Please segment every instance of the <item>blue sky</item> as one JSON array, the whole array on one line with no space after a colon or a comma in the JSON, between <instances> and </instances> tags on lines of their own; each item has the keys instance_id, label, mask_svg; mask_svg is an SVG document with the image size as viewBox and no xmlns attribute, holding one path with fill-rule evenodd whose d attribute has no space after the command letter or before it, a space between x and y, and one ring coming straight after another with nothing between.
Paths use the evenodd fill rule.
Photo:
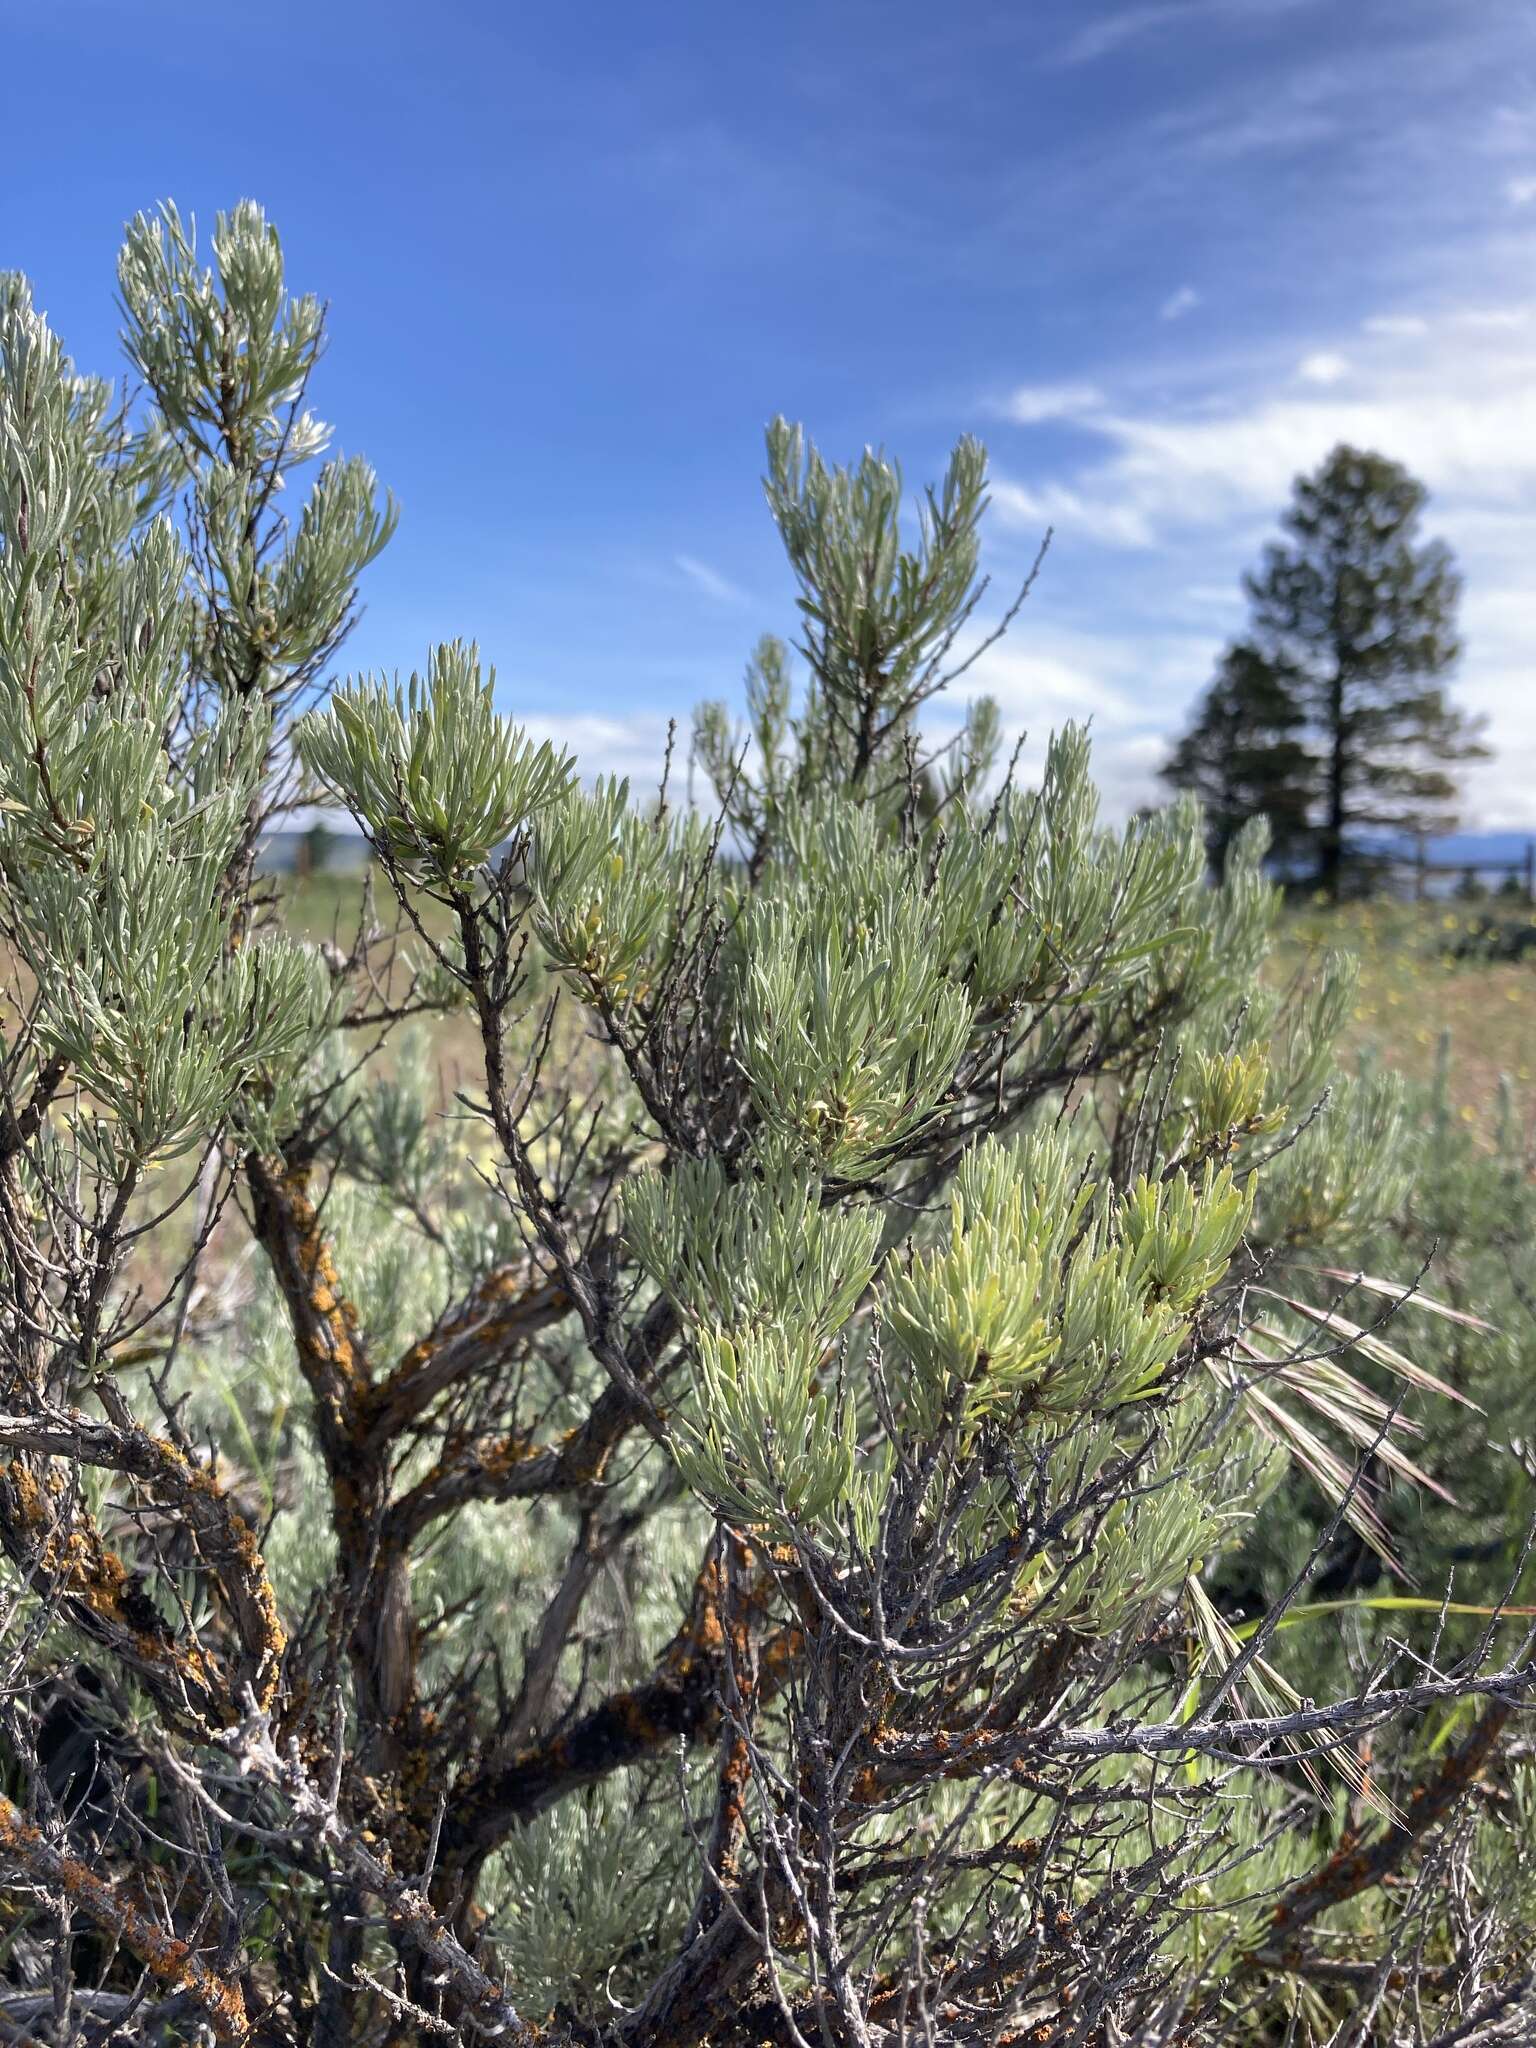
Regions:
<instances>
[{"instance_id":1,"label":"blue sky","mask_svg":"<svg viewBox=\"0 0 1536 2048\"><path fill-rule=\"evenodd\" d=\"M788 586L758 487L762 422L784 409L838 457L882 441L921 482L962 430L992 448L996 495L987 555L1000 600L1051 522L1057 537L1041 584L1005 648L974 672L1036 748L1055 722L1091 714L1107 807L1118 813L1153 792L1152 770L1242 612L1237 576L1270 531L1292 476L1344 437L1381 447L1421 473L1468 576L1461 699L1487 714L1498 755L1471 788L1467 823L1536 828L1536 604L1536 9L1524 0L970 0L945 10L907 0L778 0L774 6L394 4L225 7L212 0L0 0L0 265L21 268L83 367L116 369L112 263L123 219L166 195L204 219L242 195L260 199L283 231L293 285L330 299L333 341L315 403L402 501L400 536L370 575L348 666L410 669L433 639L472 634L498 667L503 708L575 745L584 765L653 772L669 714L734 692L757 633L793 625Z\"/></svg>"}]
</instances>

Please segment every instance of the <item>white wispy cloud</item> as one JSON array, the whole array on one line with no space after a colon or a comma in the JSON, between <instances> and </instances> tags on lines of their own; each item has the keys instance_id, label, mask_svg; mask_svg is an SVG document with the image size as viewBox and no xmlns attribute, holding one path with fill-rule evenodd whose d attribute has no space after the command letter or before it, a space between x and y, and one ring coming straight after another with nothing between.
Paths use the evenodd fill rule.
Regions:
<instances>
[{"instance_id":1,"label":"white wispy cloud","mask_svg":"<svg viewBox=\"0 0 1536 2048\"><path fill-rule=\"evenodd\" d=\"M1341 382L1349 375L1351 367L1349 359L1334 351L1323 350L1309 353L1298 365L1296 374L1301 381L1315 385L1328 386Z\"/></svg>"},{"instance_id":2,"label":"white wispy cloud","mask_svg":"<svg viewBox=\"0 0 1536 2048\"><path fill-rule=\"evenodd\" d=\"M1504 189L1506 198L1509 204L1515 207L1523 207L1536 203L1536 175L1520 175L1511 178L1507 181Z\"/></svg>"},{"instance_id":3,"label":"white wispy cloud","mask_svg":"<svg viewBox=\"0 0 1536 2048\"><path fill-rule=\"evenodd\" d=\"M1348 116L1343 108L1323 102L1320 95L1317 103L1264 106L1220 117L1180 112L1154 124L1188 162L1207 167L1235 162L1251 155L1297 151L1323 143L1343 130Z\"/></svg>"},{"instance_id":4,"label":"white wispy cloud","mask_svg":"<svg viewBox=\"0 0 1536 2048\"><path fill-rule=\"evenodd\" d=\"M1422 337L1429 332L1429 323L1422 316L1409 314L1382 314L1369 317L1363 323L1363 331L1374 336L1397 339L1413 339Z\"/></svg>"},{"instance_id":5,"label":"white wispy cloud","mask_svg":"<svg viewBox=\"0 0 1536 2048\"><path fill-rule=\"evenodd\" d=\"M1048 59L1055 68L1070 68L1097 62L1161 31L1196 21L1246 28L1269 17L1313 4L1315 0L1139 0L1139 4L1106 10L1077 27Z\"/></svg>"},{"instance_id":6,"label":"white wispy cloud","mask_svg":"<svg viewBox=\"0 0 1536 2048\"><path fill-rule=\"evenodd\" d=\"M1159 309L1159 317L1164 321L1175 321L1201 305L1201 294L1191 286L1186 285L1178 288L1163 301Z\"/></svg>"},{"instance_id":7,"label":"white wispy cloud","mask_svg":"<svg viewBox=\"0 0 1536 2048\"><path fill-rule=\"evenodd\" d=\"M567 748L575 759L582 782L590 783L599 775L628 777L638 794L658 787L666 754L669 720L654 713L619 714L534 712L520 715L519 722L533 740ZM686 728L678 743L679 752L686 753ZM681 771L675 754L674 776Z\"/></svg>"},{"instance_id":8,"label":"white wispy cloud","mask_svg":"<svg viewBox=\"0 0 1536 2048\"><path fill-rule=\"evenodd\" d=\"M1077 28L1053 54L1051 61L1060 69L1095 63L1133 42L1198 12L1199 0L1152 0L1152 4L1132 6L1107 12Z\"/></svg>"},{"instance_id":9,"label":"white wispy cloud","mask_svg":"<svg viewBox=\"0 0 1536 2048\"><path fill-rule=\"evenodd\" d=\"M1455 315L1455 324L1461 327L1488 332L1513 332L1530 325L1531 308L1523 306L1465 308Z\"/></svg>"},{"instance_id":10,"label":"white wispy cloud","mask_svg":"<svg viewBox=\"0 0 1536 2048\"><path fill-rule=\"evenodd\" d=\"M1106 819L1121 821L1143 804L1167 799L1157 771L1168 755L1168 704L1180 705L1191 673L1203 674L1209 656L1206 636L1185 630L1149 631L1132 638L1088 626L1025 614L1024 622L1006 640L985 651L967 676L967 692L988 694L996 700L1011 747L1020 739L1019 772L1025 783L1039 778L1051 733L1070 722L1088 726L1092 743L1093 775ZM927 723L933 736L942 739L960 714L960 706L939 699Z\"/></svg>"},{"instance_id":11,"label":"white wispy cloud","mask_svg":"<svg viewBox=\"0 0 1536 2048\"><path fill-rule=\"evenodd\" d=\"M995 515L1008 526L1038 533L1047 529L1095 540L1114 547L1141 549L1153 546L1157 535L1151 522L1136 506L1116 504L1103 493L1083 493L1056 482L1033 488L996 473L989 487Z\"/></svg>"},{"instance_id":12,"label":"white wispy cloud","mask_svg":"<svg viewBox=\"0 0 1536 2048\"><path fill-rule=\"evenodd\" d=\"M705 562L689 554L679 552L673 559L675 568L695 586L716 602L736 606L748 603L748 595L743 589Z\"/></svg>"},{"instance_id":13,"label":"white wispy cloud","mask_svg":"<svg viewBox=\"0 0 1536 2048\"><path fill-rule=\"evenodd\" d=\"M1438 495L1507 502L1536 494L1536 354L1489 335L1481 348L1449 323L1426 337L1414 360L1361 368L1347 379L1329 372L1304 393L1279 384L1189 412L1104 408L1082 421L1107 444L1109 454L1063 482L1087 507L1102 503L1135 512L1155 537L1277 503L1297 471L1314 464L1339 440L1382 448L1420 474Z\"/></svg>"},{"instance_id":14,"label":"white wispy cloud","mask_svg":"<svg viewBox=\"0 0 1536 2048\"><path fill-rule=\"evenodd\" d=\"M1102 404L1102 393L1091 384L1065 383L1019 386L1009 395L1002 407L1003 415L1016 424L1031 425L1062 419L1076 418L1091 413Z\"/></svg>"}]
</instances>

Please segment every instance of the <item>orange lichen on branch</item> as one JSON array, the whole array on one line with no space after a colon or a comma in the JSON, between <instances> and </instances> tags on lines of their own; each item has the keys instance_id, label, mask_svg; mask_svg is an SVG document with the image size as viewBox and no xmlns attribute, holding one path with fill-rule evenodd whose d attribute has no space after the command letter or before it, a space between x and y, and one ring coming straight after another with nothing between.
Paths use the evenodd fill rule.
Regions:
<instances>
[{"instance_id":1,"label":"orange lichen on branch","mask_svg":"<svg viewBox=\"0 0 1536 2048\"><path fill-rule=\"evenodd\" d=\"M397 1532L406 1537L469 1502L575 1494L601 1483L613 1452L635 1422L638 1410L621 1389L611 1386L597 1399L585 1421L564 1433L551 1444L541 1446L520 1432L450 1439L436 1464L397 1504L391 1516Z\"/></svg>"},{"instance_id":2,"label":"orange lichen on branch","mask_svg":"<svg viewBox=\"0 0 1536 2048\"><path fill-rule=\"evenodd\" d=\"M562 1446L542 1447L519 1431L500 1435L450 1438L437 1462L390 1510L391 1533L400 1540L408 1539L434 1520L472 1501L490 1501L557 1490Z\"/></svg>"},{"instance_id":3,"label":"orange lichen on branch","mask_svg":"<svg viewBox=\"0 0 1536 2048\"><path fill-rule=\"evenodd\" d=\"M185 1460L189 1518L198 1523L197 1506L206 1501L214 1510L221 1547L211 1558L238 1621L250 1668L244 1711L249 1711L252 1700L258 1710L265 1711L275 1699L286 1637L265 1562L250 1523L224 1497L210 1472ZM214 1532L203 1530L204 1552L208 1554L208 1535Z\"/></svg>"},{"instance_id":4,"label":"orange lichen on branch","mask_svg":"<svg viewBox=\"0 0 1536 2048\"><path fill-rule=\"evenodd\" d=\"M571 1305L561 1284L531 1277L525 1264L498 1267L479 1281L466 1301L424 1338L407 1350L393 1370L368 1394L366 1428L370 1439L387 1442L441 1391L568 1313Z\"/></svg>"},{"instance_id":5,"label":"orange lichen on branch","mask_svg":"<svg viewBox=\"0 0 1536 2048\"><path fill-rule=\"evenodd\" d=\"M167 1994L182 1994L196 2004L221 2042L244 2043L251 2034L241 1985L213 1971L191 1945L157 1925L90 1866L66 1853L23 1817L12 1802L0 1795L0 1859L17 1868L44 1890L63 1897L69 1905L128 1947Z\"/></svg>"},{"instance_id":6,"label":"orange lichen on branch","mask_svg":"<svg viewBox=\"0 0 1536 2048\"><path fill-rule=\"evenodd\" d=\"M4 1467L0 1504L12 1526L11 1554L30 1548L35 1570L100 1619L131 1630L139 1660L152 1663L174 1655L180 1683L204 1694L199 1710L214 1722L230 1725L254 1706L265 1710L275 1696L284 1637L272 1588L254 1532L209 1471L173 1443L143 1428L111 1387L102 1387L107 1421L71 1409L0 1422L5 1441L35 1453L114 1471L139 1483L158 1507L174 1512L193 1540L232 1616L239 1649L228 1672L201 1647L178 1643L123 1561L107 1547L79 1502L69 1499L57 1469L44 1464L42 1479L22 1456Z\"/></svg>"},{"instance_id":7,"label":"orange lichen on branch","mask_svg":"<svg viewBox=\"0 0 1536 2048\"><path fill-rule=\"evenodd\" d=\"M254 1227L288 1309L298 1360L313 1400L316 1431L331 1487L333 1519L347 1600L355 1601L366 1584L387 1488L383 1461L366 1441L365 1402L372 1379L357 1312L342 1291L330 1247L309 1194L309 1169L253 1156L245 1162Z\"/></svg>"},{"instance_id":8,"label":"orange lichen on branch","mask_svg":"<svg viewBox=\"0 0 1536 2048\"><path fill-rule=\"evenodd\" d=\"M126 1562L108 1546L80 1502L66 1499L63 1480L50 1470L40 1479L22 1458L0 1465L0 1542L34 1588L63 1602L71 1619L96 1641L135 1667L174 1722L200 1735L235 1718L225 1696L217 1664L198 1644L179 1641Z\"/></svg>"},{"instance_id":9,"label":"orange lichen on branch","mask_svg":"<svg viewBox=\"0 0 1536 2048\"><path fill-rule=\"evenodd\" d=\"M740 1877L739 1854L746 1832L746 1796L752 1773L752 1747L747 1733L760 1705L757 1645L751 1623L754 1610L760 1603L751 1584L752 1552L738 1536L726 1537L724 1585L726 1630L730 1653L726 1676L731 1682L731 1715L722 1728L717 1768L715 1809L705 1856L708 1877L695 1912L694 1927L702 1926L718 1912L721 1897Z\"/></svg>"},{"instance_id":10,"label":"orange lichen on branch","mask_svg":"<svg viewBox=\"0 0 1536 2048\"><path fill-rule=\"evenodd\" d=\"M221 1717L232 1723L254 1708L264 1711L275 1699L285 1636L265 1562L249 1522L223 1493L212 1473L183 1454L175 1445L140 1429L125 1441L122 1461L115 1467L139 1477L159 1504L175 1508L195 1536L200 1556L208 1565L234 1619L241 1654L230 1680L224 1684L225 1711Z\"/></svg>"},{"instance_id":11,"label":"orange lichen on branch","mask_svg":"<svg viewBox=\"0 0 1536 2048\"><path fill-rule=\"evenodd\" d=\"M331 1250L309 1195L309 1170L252 1157L246 1167L256 1229L288 1306L302 1368L319 1407L322 1432L341 1443L353 1431L356 1411L370 1379L356 1310L342 1291Z\"/></svg>"}]
</instances>

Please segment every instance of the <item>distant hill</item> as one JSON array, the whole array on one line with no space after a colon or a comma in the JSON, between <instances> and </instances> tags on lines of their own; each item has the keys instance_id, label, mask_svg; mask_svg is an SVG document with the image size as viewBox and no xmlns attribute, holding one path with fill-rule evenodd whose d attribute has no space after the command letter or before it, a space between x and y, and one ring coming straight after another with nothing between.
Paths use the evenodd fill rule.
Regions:
<instances>
[{"instance_id":1,"label":"distant hill","mask_svg":"<svg viewBox=\"0 0 1536 2048\"><path fill-rule=\"evenodd\" d=\"M1429 872L1421 879L1424 892L1435 899L1453 894L1468 877L1490 891L1505 887L1528 887L1536 860L1536 830L1450 834L1424 842L1423 857ZM1417 885L1413 871L1418 846L1410 837L1383 835L1354 841L1357 855L1390 857L1403 864L1396 868L1392 886L1396 894L1412 891Z\"/></svg>"},{"instance_id":2,"label":"distant hill","mask_svg":"<svg viewBox=\"0 0 1536 2048\"><path fill-rule=\"evenodd\" d=\"M1427 854L1430 861L1500 861L1523 860L1527 847L1536 837L1536 829L1527 832L1463 833L1428 842Z\"/></svg>"},{"instance_id":3,"label":"distant hill","mask_svg":"<svg viewBox=\"0 0 1536 2048\"><path fill-rule=\"evenodd\" d=\"M1536 840L1536 827L1528 831L1512 831L1489 833L1459 833L1425 841L1426 858L1432 863L1467 863L1514 861L1523 860L1528 845ZM1411 838L1383 836L1358 842L1362 851L1414 857L1415 843Z\"/></svg>"},{"instance_id":4,"label":"distant hill","mask_svg":"<svg viewBox=\"0 0 1536 2048\"><path fill-rule=\"evenodd\" d=\"M1523 887L1530 862L1536 859L1536 828L1527 831L1448 834L1425 842L1423 858L1429 871L1422 879L1425 894L1438 898L1452 894L1469 873L1485 888L1495 891L1507 882ZM1393 863L1390 875L1379 878L1392 894L1413 894L1419 885L1414 873L1418 845L1410 836L1362 834L1349 839L1349 858L1366 865L1375 859ZM1272 862L1271 872L1276 879L1305 886L1313 873L1310 864L1300 856L1290 863Z\"/></svg>"}]
</instances>

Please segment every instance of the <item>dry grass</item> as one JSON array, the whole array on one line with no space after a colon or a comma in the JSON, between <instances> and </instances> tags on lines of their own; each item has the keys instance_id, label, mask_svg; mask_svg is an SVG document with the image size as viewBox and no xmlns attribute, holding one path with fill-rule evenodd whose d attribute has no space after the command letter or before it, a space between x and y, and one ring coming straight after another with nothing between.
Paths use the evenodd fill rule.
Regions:
<instances>
[{"instance_id":1,"label":"dry grass","mask_svg":"<svg viewBox=\"0 0 1536 2048\"><path fill-rule=\"evenodd\" d=\"M1458 1111L1470 1124L1488 1118L1502 1076L1508 1076L1523 1101L1531 1103L1536 1079L1536 951L1513 963L1456 956L1484 918L1502 913L1493 907L1447 901L1418 906L1376 901L1334 910L1310 906L1287 915L1271 971L1286 979L1331 947L1354 953L1360 964L1360 982L1345 1049L1371 1053L1411 1079L1427 1079L1434 1070L1443 1033L1451 1042L1450 1087ZM1507 914L1528 919L1532 914L1517 906Z\"/></svg>"}]
</instances>

